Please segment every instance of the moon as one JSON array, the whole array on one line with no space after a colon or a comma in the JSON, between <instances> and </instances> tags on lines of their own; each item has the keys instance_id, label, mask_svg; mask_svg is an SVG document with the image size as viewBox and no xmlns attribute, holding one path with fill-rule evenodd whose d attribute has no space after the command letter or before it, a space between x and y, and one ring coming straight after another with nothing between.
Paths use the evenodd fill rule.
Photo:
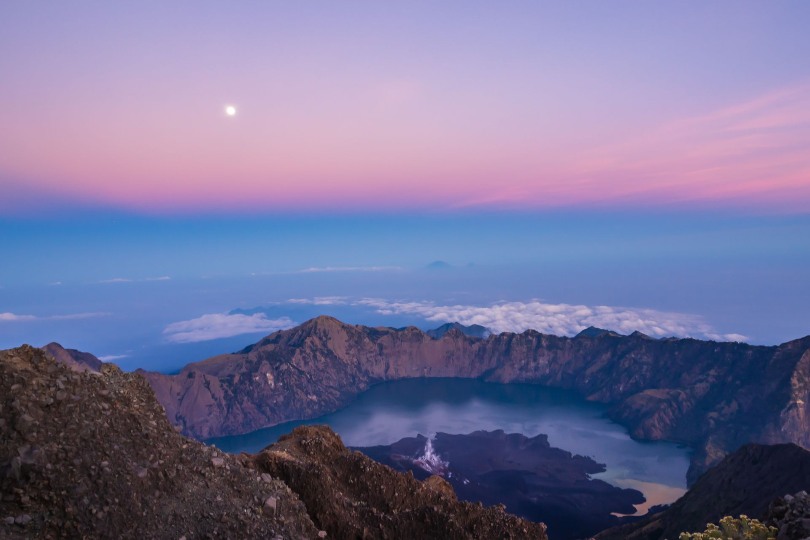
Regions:
<instances>
[{"instance_id":1,"label":"moon","mask_svg":"<svg viewBox=\"0 0 810 540\"><path fill-rule=\"evenodd\" d=\"M231 105L227 105L225 108L225 112L227 116L231 116L231 117L235 116L237 111L235 106Z\"/></svg>"}]
</instances>

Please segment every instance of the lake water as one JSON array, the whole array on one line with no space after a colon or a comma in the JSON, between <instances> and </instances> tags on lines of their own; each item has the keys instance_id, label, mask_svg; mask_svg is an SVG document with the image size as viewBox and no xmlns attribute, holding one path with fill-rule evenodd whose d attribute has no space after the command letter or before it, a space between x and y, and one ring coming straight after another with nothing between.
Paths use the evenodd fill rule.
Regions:
<instances>
[{"instance_id":1,"label":"lake water","mask_svg":"<svg viewBox=\"0 0 810 540\"><path fill-rule=\"evenodd\" d=\"M421 434L429 436L437 432L464 434L479 430L502 429L508 433L521 433L527 436L546 434L551 445L578 454L588 456L607 466L607 471L594 476L621 487L635 488L645 494L648 502L636 508L643 514L649 506L673 501L685 492L690 450L684 446L663 442L641 442L631 439L624 427L606 418L604 405L588 402L574 392L526 384L500 384L464 379L411 379L382 383L361 394L344 409L312 420L290 422L242 435L207 440L226 452L257 452L297 426L308 424L326 424L339 434L347 446L368 446L390 444L402 438Z\"/></svg>"}]
</instances>

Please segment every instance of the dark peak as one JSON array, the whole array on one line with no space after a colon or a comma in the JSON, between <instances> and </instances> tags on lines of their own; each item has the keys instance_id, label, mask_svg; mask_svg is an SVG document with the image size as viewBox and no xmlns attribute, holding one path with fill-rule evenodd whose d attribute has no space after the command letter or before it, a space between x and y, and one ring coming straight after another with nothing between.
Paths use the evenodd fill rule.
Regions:
<instances>
[{"instance_id":1,"label":"dark peak","mask_svg":"<svg viewBox=\"0 0 810 540\"><path fill-rule=\"evenodd\" d=\"M471 325L463 325L457 322L453 322L444 324L437 328L431 330L427 330L425 333L432 338L439 339L447 334L452 332L461 334L469 337L482 338L488 337L491 333L486 327L477 324Z\"/></svg>"},{"instance_id":2,"label":"dark peak","mask_svg":"<svg viewBox=\"0 0 810 540\"><path fill-rule=\"evenodd\" d=\"M74 371L99 371L103 365L102 361L92 354L74 349L67 349L54 341L42 347L42 350L49 354L59 362L64 364Z\"/></svg>"},{"instance_id":3,"label":"dark peak","mask_svg":"<svg viewBox=\"0 0 810 540\"><path fill-rule=\"evenodd\" d=\"M599 328L594 326L590 326L578 333L575 337L577 338L582 337L595 338L605 336L619 336L621 335L610 330Z\"/></svg>"},{"instance_id":4,"label":"dark peak","mask_svg":"<svg viewBox=\"0 0 810 540\"><path fill-rule=\"evenodd\" d=\"M320 315L291 328L276 331L266 336L252 345L248 345L236 354L247 354L271 344L285 343L290 344L301 340L315 333L328 334L342 328L347 328L351 326L331 316L325 315Z\"/></svg>"},{"instance_id":5,"label":"dark peak","mask_svg":"<svg viewBox=\"0 0 810 540\"><path fill-rule=\"evenodd\" d=\"M348 326L346 323L344 323L336 318L328 315L320 315L305 322L296 328L302 329L317 328L330 328Z\"/></svg>"},{"instance_id":6,"label":"dark peak","mask_svg":"<svg viewBox=\"0 0 810 540\"><path fill-rule=\"evenodd\" d=\"M451 265L445 261L441 260L437 260L428 264L425 268L429 270L443 270L452 268L452 265Z\"/></svg>"},{"instance_id":7,"label":"dark peak","mask_svg":"<svg viewBox=\"0 0 810 540\"><path fill-rule=\"evenodd\" d=\"M309 320L308 322L321 324L322 323L333 323L344 324L339 320L332 316L323 314L315 317Z\"/></svg>"},{"instance_id":8,"label":"dark peak","mask_svg":"<svg viewBox=\"0 0 810 540\"><path fill-rule=\"evenodd\" d=\"M654 340L656 339L637 330L630 334L630 338L631 337L639 339Z\"/></svg>"}]
</instances>

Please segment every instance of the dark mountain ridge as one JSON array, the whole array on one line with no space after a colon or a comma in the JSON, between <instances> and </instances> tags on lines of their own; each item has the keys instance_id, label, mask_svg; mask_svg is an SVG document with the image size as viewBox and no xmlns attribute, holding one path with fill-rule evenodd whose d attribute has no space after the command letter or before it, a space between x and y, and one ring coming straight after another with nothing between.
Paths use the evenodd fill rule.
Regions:
<instances>
[{"instance_id":1,"label":"dark mountain ridge","mask_svg":"<svg viewBox=\"0 0 810 540\"><path fill-rule=\"evenodd\" d=\"M637 439L682 441L695 449L688 476L690 484L706 469L740 446L753 441L766 444L792 442L809 448L810 336L772 347L683 339L656 340L638 333L628 336L597 332L572 338L547 335L531 330L519 334L504 333L480 339L451 330L437 339L414 327L397 329L346 324L324 315L291 329L274 333L238 353L222 355L188 365L176 375L143 372L173 423L185 433L201 439L247 432L286 421L316 417L346 405L359 393L381 381L419 377L463 377L503 383L524 382L576 390L587 399L609 405L609 417L623 424Z\"/></svg>"},{"instance_id":2,"label":"dark mountain ridge","mask_svg":"<svg viewBox=\"0 0 810 540\"><path fill-rule=\"evenodd\" d=\"M469 325L463 325L457 322L443 324L437 328L424 331L427 335L435 339L439 339L452 330L456 330L469 337L486 338L492 333L485 327L477 324Z\"/></svg>"}]
</instances>

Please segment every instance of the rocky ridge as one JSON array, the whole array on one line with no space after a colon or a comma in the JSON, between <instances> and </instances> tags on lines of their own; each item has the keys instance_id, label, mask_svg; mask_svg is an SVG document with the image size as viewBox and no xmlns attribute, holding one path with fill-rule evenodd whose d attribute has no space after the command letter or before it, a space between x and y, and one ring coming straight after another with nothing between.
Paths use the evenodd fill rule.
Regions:
<instances>
[{"instance_id":1,"label":"rocky ridge","mask_svg":"<svg viewBox=\"0 0 810 540\"><path fill-rule=\"evenodd\" d=\"M169 423L147 382L139 374L125 373L112 364L102 364L99 371L79 370L71 363L60 362L42 350L27 346L0 352L0 538L169 538L354 538L367 529L376 538L407 538L401 531L423 531L424 537L473 538L482 530L493 537L545 539L544 527L490 508L458 502L450 487L435 479L424 483L380 465L356 452L349 452L328 428L310 428L298 432L257 456L233 456L179 434ZM291 472L303 466L283 482L273 461L281 458ZM332 509L326 513L311 501L320 501Z\"/></svg>"},{"instance_id":2,"label":"rocky ridge","mask_svg":"<svg viewBox=\"0 0 810 540\"><path fill-rule=\"evenodd\" d=\"M316 417L344 406L362 391L381 381L418 377L464 377L504 383L525 382L576 390L588 399L608 404L610 417L628 427L632 436L640 439L680 441L695 448L688 477L690 484L706 469L743 444L754 442L766 444L792 442L810 448L810 336L773 347L683 339L653 339L639 333L624 337L611 332L591 331L572 338L545 335L531 330L520 334L504 333L483 338L468 337L453 327L436 340L417 328L375 328L346 324L324 315L289 330L276 332L238 353L222 355L188 365L176 375L143 372L173 423L192 437L203 438L243 433L291 420Z\"/></svg>"}]
</instances>

